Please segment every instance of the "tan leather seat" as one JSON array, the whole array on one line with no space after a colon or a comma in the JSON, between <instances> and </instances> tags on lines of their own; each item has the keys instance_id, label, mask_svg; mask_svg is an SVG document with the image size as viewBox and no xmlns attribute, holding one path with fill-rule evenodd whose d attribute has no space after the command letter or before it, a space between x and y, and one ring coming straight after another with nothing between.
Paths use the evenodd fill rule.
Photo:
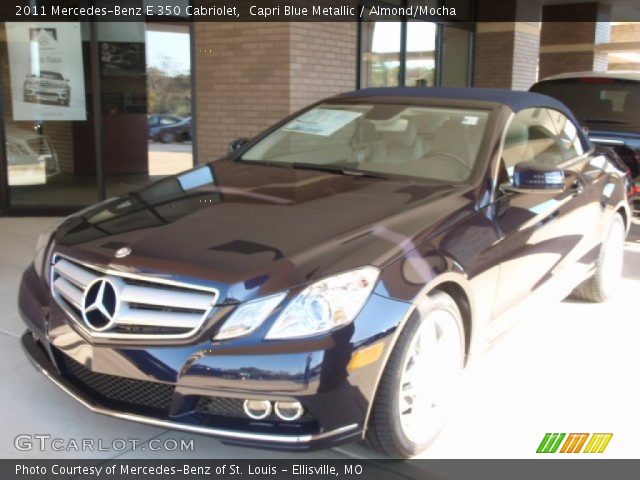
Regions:
<instances>
[{"instance_id":1,"label":"tan leather seat","mask_svg":"<svg viewBox=\"0 0 640 480\"><path fill-rule=\"evenodd\" d=\"M473 155L476 150L469 135L468 127L462 124L460 120L448 120L441 125L434 133L430 151L425 153L438 152L444 152L455 156L471 168L474 160Z\"/></svg>"},{"instance_id":2,"label":"tan leather seat","mask_svg":"<svg viewBox=\"0 0 640 480\"><path fill-rule=\"evenodd\" d=\"M409 161L421 158L424 152L422 140L418 138L416 124L409 122L406 129L401 131L391 131L383 132L382 134L386 149L386 157L383 163L392 164L402 164Z\"/></svg>"}]
</instances>

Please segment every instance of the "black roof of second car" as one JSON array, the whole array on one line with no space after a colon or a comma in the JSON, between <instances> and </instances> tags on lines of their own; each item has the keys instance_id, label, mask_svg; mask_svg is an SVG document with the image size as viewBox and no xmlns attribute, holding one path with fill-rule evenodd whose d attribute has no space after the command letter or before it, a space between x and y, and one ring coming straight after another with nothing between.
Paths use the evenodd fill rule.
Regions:
<instances>
[{"instance_id":1,"label":"black roof of second car","mask_svg":"<svg viewBox=\"0 0 640 480\"><path fill-rule=\"evenodd\" d=\"M367 88L341 94L337 98L380 97L401 97L426 99L430 98L437 99L465 100L492 103L505 105L515 112L528 108L542 107L554 109L562 112L577 123L571 110L559 100L546 95L531 92L502 89L481 88L433 87L385 87L383 88Z\"/></svg>"}]
</instances>

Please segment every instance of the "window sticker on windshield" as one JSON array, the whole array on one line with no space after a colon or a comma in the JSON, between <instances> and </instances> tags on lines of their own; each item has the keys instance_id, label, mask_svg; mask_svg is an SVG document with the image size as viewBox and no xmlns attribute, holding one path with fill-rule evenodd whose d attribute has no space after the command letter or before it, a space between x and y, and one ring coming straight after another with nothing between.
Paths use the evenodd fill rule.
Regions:
<instances>
[{"instance_id":1,"label":"window sticker on windshield","mask_svg":"<svg viewBox=\"0 0 640 480\"><path fill-rule=\"evenodd\" d=\"M331 135L362 115L362 112L351 111L332 109L327 109L317 108L303 114L285 126L283 127L283 131L297 132L323 136L329 136Z\"/></svg>"},{"instance_id":2,"label":"window sticker on windshield","mask_svg":"<svg viewBox=\"0 0 640 480\"><path fill-rule=\"evenodd\" d=\"M462 122L463 125L477 125L478 123L479 117L475 116L464 116Z\"/></svg>"}]
</instances>

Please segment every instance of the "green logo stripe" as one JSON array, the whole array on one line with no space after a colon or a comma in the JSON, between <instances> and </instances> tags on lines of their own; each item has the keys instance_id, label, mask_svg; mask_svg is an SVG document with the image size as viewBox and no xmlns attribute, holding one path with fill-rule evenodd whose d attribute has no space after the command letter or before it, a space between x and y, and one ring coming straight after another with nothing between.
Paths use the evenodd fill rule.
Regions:
<instances>
[{"instance_id":1,"label":"green logo stripe","mask_svg":"<svg viewBox=\"0 0 640 480\"><path fill-rule=\"evenodd\" d=\"M562 441L566 435L565 433L546 433L536 452L539 453L555 453L559 447Z\"/></svg>"},{"instance_id":2,"label":"green logo stripe","mask_svg":"<svg viewBox=\"0 0 640 480\"><path fill-rule=\"evenodd\" d=\"M542 453L546 444L549 439L549 438L551 435L550 433L546 433L543 438L543 439L540 444L536 451L536 453Z\"/></svg>"}]
</instances>

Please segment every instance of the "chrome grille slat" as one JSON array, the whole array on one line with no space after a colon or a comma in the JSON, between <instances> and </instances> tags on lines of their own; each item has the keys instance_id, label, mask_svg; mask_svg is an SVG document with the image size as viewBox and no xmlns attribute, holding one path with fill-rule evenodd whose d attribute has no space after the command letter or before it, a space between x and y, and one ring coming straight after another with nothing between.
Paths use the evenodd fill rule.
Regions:
<instances>
[{"instance_id":1,"label":"chrome grille slat","mask_svg":"<svg viewBox=\"0 0 640 480\"><path fill-rule=\"evenodd\" d=\"M145 305L161 306L190 309L205 310L211 306L212 296L204 293L197 293L178 291L165 289L161 292L161 296L158 295L158 289L135 285L126 285L121 292L121 300L128 302Z\"/></svg>"},{"instance_id":2,"label":"chrome grille slat","mask_svg":"<svg viewBox=\"0 0 640 480\"><path fill-rule=\"evenodd\" d=\"M57 254L52 257L51 278L51 288L53 297L75 324L91 336L105 338L174 339L188 338L194 335L209 315L218 297L217 290L200 286L171 281L166 279L120 272L82 263L66 256ZM97 331L85 322L82 315L84 291L94 282L99 279L108 279L117 290L118 306L113 318L113 325L106 330Z\"/></svg>"},{"instance_id":3,"label":"chrome grille slat","mask_svg":"<svg viewBox=\"0 0 640 480\"><path fill-rule=\"evenodd\" d=\"M116 324L126 326L126 325L135 326L152 326L159 327L166 326L181 328L193 328L194 324L198 323L202 315L179 312L166 312L151 310L130 309L126 307L121 309L118 313Z\"/></svg>"},{"instance_id":4,"label":"chrome grille slat","mask_svg":"<svg viewBox=\"0 0 640 480\"><path fill-rule=\"evenodd\" d=\"M72 304L72 306L80 310L82 305L83 290L81 290L76 286L65 278L63 277L58 277L53 284L54 290L58 292L64 299Z\"/></svg>"},{"instance_id":5,"label":"chrome grille slat","mask_svg":"<svg viewBox=\"0 0 640 480\"><path fill-rule=\"evenodd\" d=\"M83 269L72 263L64 259L60 259L55 265L56 272L70 282L83 289L98 277L100 276L87 270Z\"/></svg>"}]
</instances>

